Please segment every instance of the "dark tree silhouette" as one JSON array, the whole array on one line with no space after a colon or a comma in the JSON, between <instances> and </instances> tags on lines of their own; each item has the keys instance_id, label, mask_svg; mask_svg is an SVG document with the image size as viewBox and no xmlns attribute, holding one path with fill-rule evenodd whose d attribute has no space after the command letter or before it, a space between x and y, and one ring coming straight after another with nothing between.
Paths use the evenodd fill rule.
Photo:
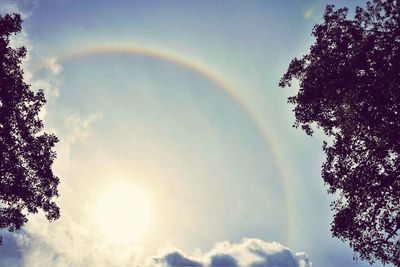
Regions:
<instances>
[{"instance_id":1,"label":"dark tree silhouette","mask_svg":"<svg viewBox=\"0 0 400 267\"><path fill-rule=\"evenodd\" d=\"M19 229L27 222L27 214L32 213L37 213L39 209L43 210L50 221L59 218L59 209L52 198L58 196L57 187L60 180L52 173L51 166L56 155L52 148L58 140L55 135L42 133L43 124L37 115L45 102L45 97L41 90L36 93L30 90L30 86L23 81L23 72L20 66L22 60L26 54L26 49L23 47L15 49L9 46L9 39L11 35L20 32L22 20L19 14L8 15L0 16L0 154L0 228L7 228L10 232Z\"/></svg>"},{"instance_id":2,"label":"dark tree silhouette","mask_svg":"<svg viewBox=\"0 0 400 267\"><path fill-rule=\"evenodd\" d=\"M329 140L322 145L327 157L322 167L322 177L329 188L328 192L338 197L331 205L334 215L331 229L333 236L349 242L355 253L355 258L361 258L372 263L378 260L384 263L391 263L400 266L400 95L400 6L398 0L375 0L367 3L366 8L356 7L354 18L347 18L348 8L336 9L330 5L326 7L323 23L315 25L312 33L316 40L308 53L300 59L294 58L280 82L281 87L290 86L293 79L298 80L300 88L297 95L289 98L288 102L294 105L295 121L294 126L302 128L308 135L312 135L314 127L322 128Z\"/></svg>"}]
</instances>

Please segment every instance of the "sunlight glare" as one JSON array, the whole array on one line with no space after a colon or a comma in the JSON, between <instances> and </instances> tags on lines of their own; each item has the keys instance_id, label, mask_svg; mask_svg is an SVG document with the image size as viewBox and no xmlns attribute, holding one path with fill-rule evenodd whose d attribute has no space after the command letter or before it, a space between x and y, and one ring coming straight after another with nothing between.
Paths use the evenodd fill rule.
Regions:
<instances>
[{"instance_id":1,"label":"sunlight glare","mask_svg":"<svg viewBox=\"0 0 400 267\"><path fill-rule=\"evenodd\" d=\"M98 229L108 240L118 242L129 242L136 241L144 236L145 233L148 232L153 219L152 208L149 197L142 191L131 184L117 184L119 185L114 185L104 191L98 198L95 207L95 218Z\"/></svg>"}]
</instances>

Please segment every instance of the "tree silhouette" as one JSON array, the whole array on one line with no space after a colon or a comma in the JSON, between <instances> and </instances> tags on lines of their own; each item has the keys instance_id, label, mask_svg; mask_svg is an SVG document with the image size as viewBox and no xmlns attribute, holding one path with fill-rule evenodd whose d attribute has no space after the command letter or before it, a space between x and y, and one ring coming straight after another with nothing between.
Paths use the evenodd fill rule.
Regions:
<instances>
[{"instance_id":1,"label":"tree silhouette","mask_svg":"<svg viewBox=\"0 0 400 267\"><path fill-rule=\"evenodd\" d=\"M10 35L20 32L22 20L19 14L0 16L0 154L0 228L7 228L10 232L19 229L27 222L27 214L32 213L37 213L39 209L43 210L50 221L59 218L59 210L52 198L58 196L57 187L60 180L52 173L51 166L56 155L52 148L58 140L55 135L43 133L43 122L39 119L38 114L45 102L45 97L41 90L36 93L30 90L30 86L23 81L23 71L20 66L22 59L27 55L24 47L13 49L9 44Z\"/></svg>"},{"instance_id":2,"label":"tree silhouette","mask_svg":"<svg viewBox=\"0 0 400 267\"><path fill-rule=\"evenodd\" d=\"M322 177L329 188L328 192L338 197L331 205L334 215L331 229L333 236L348 242L355 252L354 257L366 260L372 263L379 259L383 263L391 263L400 266L400 111L400 8L398 0L375 0L367 3L366 8L356 7L354 18L347 18L348 8L335 9L332 5L326 7L323 23L315 25L312 33L316 40L308 53L300 59L293 59L280 82L281 87L290 86L293 79L298 80L300 88L297 95L289 98L288 102L294 105L295 121L294 126L302 128L308 135L312 135L315 127L323 129L329 140L322 145L327 158L322 167Z\"/></svg>"}]
</instances>

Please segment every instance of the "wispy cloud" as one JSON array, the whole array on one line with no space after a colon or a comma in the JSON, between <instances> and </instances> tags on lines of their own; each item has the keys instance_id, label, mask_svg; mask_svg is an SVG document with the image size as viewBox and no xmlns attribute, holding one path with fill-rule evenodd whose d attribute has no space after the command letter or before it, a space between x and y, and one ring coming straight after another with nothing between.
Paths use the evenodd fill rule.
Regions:
<instances>
[{"instance_id":1,"label":"wispy cloud","mask_svg":"<svg viewBox=\"0 0 400 267\"><path fill-rule=\"evenodd\" d=\"M60 137L61 141L57 146L57 152L59 156L58 163L65 164L69 159L71 146L75 144L83 141L90 136L93 123L100 119L102 115L98 112L91 113L87 115L83 115L78 112L65 113L62 126L55 130L56 134Z\"/></svg>"},{"instance_id":2,"label":"wispy cloud","mask_svg":"<svg viewBox=\"0 0 400 267\"><path fill-rule=\"evenodd\" d=\"M19 13L21 15L22 19L25 19L29 17L29 14L21 9L19 7L15 2L9 2L5 1L0 3L0 14L4 15L5 14Z\"/></svg>"},{"instance_id":3,"label":"wispy cloud","mask_svg":"<svg viewBox=\"0 0 400 267\"><path fill-rule=\"evenodd\" d=\"M83 222L79 223L64 213L62 220L50 224L41 216L32 216L23 236L24 240L19 245L23 252L22 255L21 266L32 267L66 267L71 266L82 267L91 266L95 267L116 266L126 266L129 264L138 262L137 253L134 247L125 247L119 246L105 242L98 242L102 239L93 228L89 227Z\"/></svg>"},{"instance_id":4,"label":"wispy cloud","mask_svg":"<svg viewBox=\"0 0 400 267\"><path fill-rule=\"evenodd\" d=\"M310 20L310 19L314 18L315 13L316 9L315 7L311 7L307 9L306 9L303 14L303 15L306 20Z\"/></svg>"},{"instance_id":5,"label":"wispy cloud","mask_svg":"<svg viewBox=\"0 0 400 267\"><path fill-rule=\"evenodd\" d=\"M40 66L35 68L36 69L31 70L30 66L24 66L25 70L25 80L30 83L33 89L40 89L44 90L47 99L54 99L58 97L60 92L59 91L62 84L62 66L58 63L54 57L52 57L45 60Z\"/></svg>"},{"instance_id":6,"label":"wispy cloud","mask_svg":"<svg viewBox=\"0 0 400 267\"><path fill-rule=\"evenodd\" d=\"M324 5L323 1L317 0L311 5L304 9L303 16L305 20L310 20L314 19L320 15L316 14L319 10L319 9L323 7Z\"/></svg>"}]
</instances>

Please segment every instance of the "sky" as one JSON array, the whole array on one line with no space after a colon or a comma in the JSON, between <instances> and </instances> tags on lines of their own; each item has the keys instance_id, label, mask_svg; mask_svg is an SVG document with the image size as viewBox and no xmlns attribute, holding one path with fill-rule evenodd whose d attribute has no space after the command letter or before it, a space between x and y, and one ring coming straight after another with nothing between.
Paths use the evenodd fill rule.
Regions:
<instances>
[{"instance_id":1,"label":"sky","mask_svg":"<svg viewBox=\"0 0 400 267\"><path fill-rule=\"evenodd\" d=\"M30 216L27 224L22 230L12 233L1 231L4 241L0 251L0 266L289 266L360 267L369 266L367 262L354 261L352 251L347 244L331 237L330 231L331 213L329 204L334 198L328 195L320 174L324 158L322 147L323 135L317 132L312 138L292 126L294 119L287 97L296 94L297 87L279 88L278 83L292 58L304 56L314 41L311 32L314 25L321 21L325 5L334 3L337 7L363 5L365 1L277 1L196 1L20 0L14 1L0 0L0 13L19 12L24 17L23 32L12 39L14 46L26 45L29 53L23 64L25 78L33 90L44 89L48 103L40 114L47 132L53 132L60 138L54 170L61 182L57 202L61 210L61 218L49 224L41 213Z\"/></svg>"}]
</instances>

